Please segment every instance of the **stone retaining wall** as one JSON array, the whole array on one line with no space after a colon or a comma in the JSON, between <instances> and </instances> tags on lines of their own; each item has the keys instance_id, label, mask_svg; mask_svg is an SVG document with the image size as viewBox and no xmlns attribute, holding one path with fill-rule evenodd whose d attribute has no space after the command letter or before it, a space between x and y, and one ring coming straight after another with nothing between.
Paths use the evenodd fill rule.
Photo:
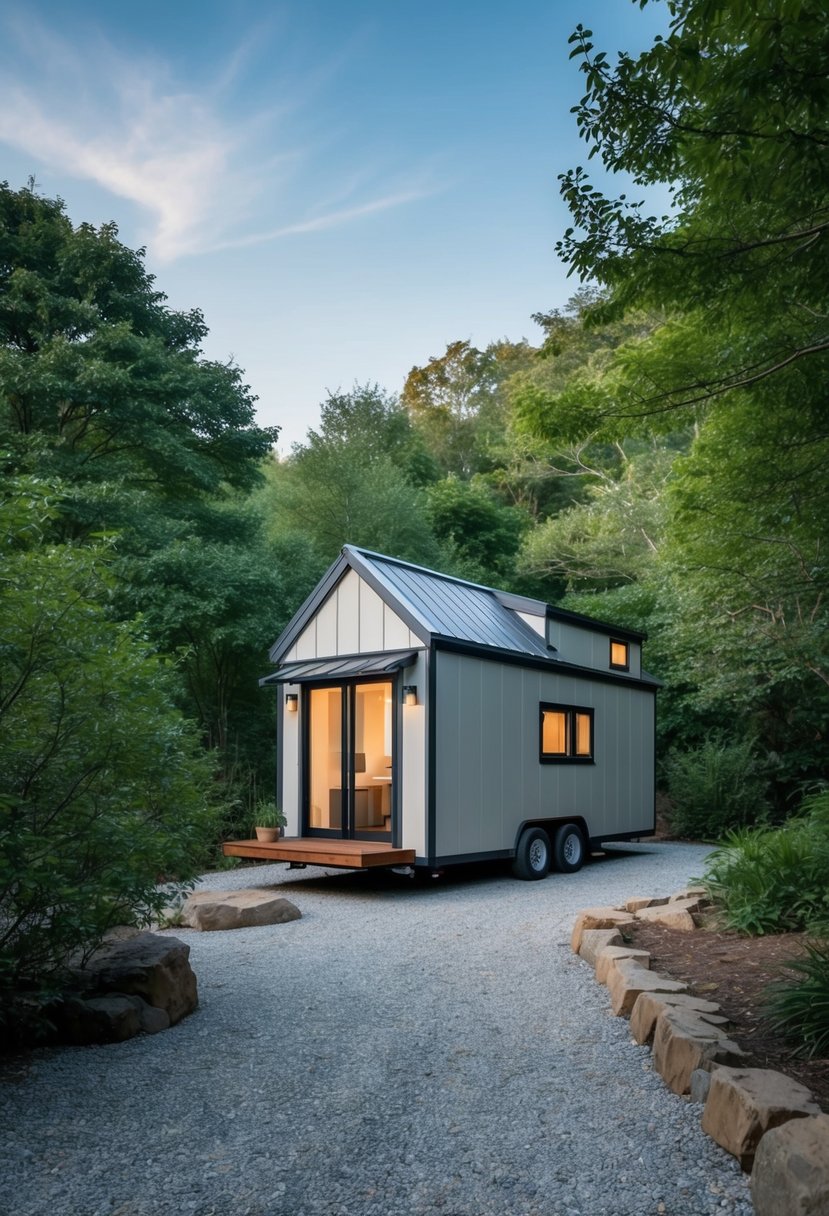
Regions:
<instances>
[{"instance_id":1,"label":"stone retaining wall","mask_svg":"<svg viewBox=\"0 0 829 1216\"><path fill-rule=\"evenodd\" d=\"M637 1043L651 1045L655 1069L673 1091L702 1104L702 1129L739 1160L744 1170L752 1172L751 1189L756 1216L825 1216L829 1211L829 1116L822 1114L810 1091L780 1072L746 1067L746 1054L729 1037L729 1022L717 1003L690 995L687 985L651 971L649 952L624 944L624 929L639 920L660 923L687 933L697 928L695 918L708 904L704 887L691 887L667 898L632 897L619 907L585 909L576 919L571 940L573 950L594 967L597 980L607 986L614 1014L630 1018L631 1033Z\"/></svg>"}]
</instances>

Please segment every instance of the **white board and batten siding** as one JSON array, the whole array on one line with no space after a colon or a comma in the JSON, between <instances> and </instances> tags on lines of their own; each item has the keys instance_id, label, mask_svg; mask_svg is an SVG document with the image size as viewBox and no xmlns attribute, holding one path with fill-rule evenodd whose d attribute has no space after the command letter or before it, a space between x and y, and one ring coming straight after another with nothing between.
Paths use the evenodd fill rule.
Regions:
<instances>
[{"instance_id":1,"label":"white board and batten siding","mask_svg":"<svg viewBox=\"0 0 829 1216\"><path fill-rule=\"evenodd\" d=\"M348 570L280 661L288 662L418 648L418 654L412 666L405 669L402 682L418 687L418 706L403 706L403 728L398 743L400 750L400 773L401 847L415 849L419 857L426 852L425 804L426 800L426 745L425 704L427 685L427 665L422 642L406 624L354 570ZM300 784L301 747L300 715L283 713L282 794L287 822L286 835L301 835ZM299 686L285 684L282 692L300 693Z\"/></svg>"},{"instance_id":2,"label":"white board and batten siding","mask_svg":"<svg viewBox=\"0 0 829 1216\"><path fill-rule=\"evenodd\" d=\"M354 570L349 569L281 660L288 662L422 647L423 643L404 622Z\"/></svg>"},{"instance_id":3,"label":"white board and batten siding","mask_svg":"<svg viewBox=\"0 0 829 1216\"><path fill-rule=\"evenodd\" d=\"M518 824L535 818L584 819L591 837L650 830L653 820L654 788L653 750L655 699L651 692L626 684L595 680L441 652L437 655L437 733L440 741L436 758L436 856L444 858L514 849ZM594 708L594 764L539 762L539 718L541 702Z\"/></svg>"}]
</instances>

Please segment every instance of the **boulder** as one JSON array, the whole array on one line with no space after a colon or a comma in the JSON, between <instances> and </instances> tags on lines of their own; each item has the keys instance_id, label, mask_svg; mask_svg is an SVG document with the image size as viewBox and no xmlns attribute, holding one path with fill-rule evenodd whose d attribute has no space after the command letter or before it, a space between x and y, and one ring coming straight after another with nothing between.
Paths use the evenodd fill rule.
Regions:
<instances>
[{"instance_id":1,"label":"boulder","mask_svg":"<svg viewBox=\"0 0 829 1216\"><path fill-rule=\"evenodd\" d=\"M50 1018L55 1028L56 1041L76 1046L83 1046L99 1043L115 1043L122 1042L136 1035L141 1028L139 1014L129 997L120 993L98 997L69 997L51 1006L49 1010Z\"/></svg>"},{"instance_id":2,"label":"boulder","mask_svg":"<svg viewBox=\"0 0 829 1216\"><path fill-rule=\"evenodd\" d=\"M231 891L203 891L192 894L184 903L181 914L183 924L204 931L219 931L284 923L301 918L301 913L295 905L269 888L251 888Z\"/></svg>"},{"instance_id":3,"label":"boulder","mask_svg":"<svg viewBox=\"0 0 829 1216\"><path fill-rule=\"evenodd\" d=\"M106 943L92 958L82 972L85 986L95 995L113 993L142 997L147 1005L165 1011L170 1024L175 1024L197 1007L198 1001L196 977L189 964L190 947L178 939L149 933L142 933L128 940Z\"/></svg>"},{"instance_id":4,"label":"boulder","mask_svg":"<svg viewBox=\"0 0 829 1216\"><path fill-rule=\"evenodd\" d=\"M595 966L598 955L606 946L621 946L623 942L622 934L616 929L583 930L578 955L591 965Z\"/></svg>"},{"instance_id":5,"label":"boulder","mask_svg":"<svg viewBox=\"0 0 829 1216\"><path fill-rule=\"evenodd\" d=\"M652 1054L654 1068L674 1093L689 1094L692 1073L698 1069L704 1069L714 1063L739 1064L745 1059L745 1054L736 1043L728 1039L723 1028L704 1019L704 1015L693 1009L666 1006L657 1018L654 1032Z\"/></svg>"},{"instance_id":6,"label":"boulder","mask_svg":"<svg viewBox=\"0 0 829 1216\"><path fill-rule=\"evenodd\" d=\"M633 897L625 901L624 908L628 913L634 913L644 908L665 905L668 901L667 897L652 898L650 897Z\"/></svg>"},{"instance_id":7,"label":"boulder","mask_svg":"<svg viewBox=\"0 0 829 1216\"><path fill-rule=\"evenodd\" d=\"M760 1140L755 1157L750 1186L756 1216L824 1216L829 1210L829 1114L794 1119L768 1131Z\"/></svg>"},{"instance_id":8,"label":"boulder","mask_svg":"<svg viewBox=\"0 0 829 1216\"><path fill-rule=\"evenodd\" d=\"M571 946L574 953L579 953L582 935L585 930L602 929L620 929L625 925L633 924L633 916L626 912L610 907L596 907L583 910L577 917L571 939Z\"/></svg>"},{"instance_id":9,"label":"boulder","mask_svg":"<svg viewBox=\"0 0 829 1216\"><path fill-rule=\"evenodd\" d=\"M751 1171L758 1145L766 1132L790 1121L821 1113L810 1091L804 1086L777 1071L754 1068L717 1067L712 1072L711 1085L702 1116L702 1129L737 1158L744 1170Z\"/></svg>"},{"instance_id":10,"label":"boulder","mask_svg":"<svg viewBox=\"0 0 829 1216\"><path fill-rule=\"evenodd\" d=\"M170 1024L170 1017L164 1009L151 1006L140 997L133 995L128 998L133 1004L138 1014L141 1032L149 1034L154 1034L169 1028Z\"/></svg>"},{"instance_id":11,"label":"boulder","mask_svg":"<svg viewBox=\"0 0 829 1216\"><path fill-rule=\"evenodd\" d=\"M612 1012L618 1016L629 1016L638 997L643 992L687 992L687 986L680 982L668 979L646 969L632 959L618 959L611 964L606 981L611 1000Z\"/></svg>"},{"instance_id":12,"label":"boulder","mask_svg":"<svg viewBox=\"0 0 829 1216\"><path fill-rule=\"evenodd\" d=\"M699 900L703 906L707 906L711 902L708 898L708 892L706 887L700 884L688 886L682 890L671 895L668 902L674 902L695 899Z\"/></svg>"},{"instance_id":13,"label":"boulder","mask_svg":"<svg viewBox=\"0 0 829 1216\"><path fill-rule=\"evenodd\" d=\"M628 946L615 945L606 947L597 956L595 967L595 977L598 982L606 984L610 968L618 959L631 959L648 971L650 964L650 955L648 951Z\"/></svg>"},{"instance_id":14,"label":"boulder","mask_svg":"<svg viewBox=\"0 0 829 1216\"><path fill-rule=\"evenodd\" d=\"M643 908L636 912L636 918L651 923L657 923L679 931L693 931L696 927L692 914L701 910L701 902L699 898L670 901L663 905Z\"/></svg>"},{"instance_id":15,"label":"boulder","mask_svg":"<svg viewBox=\"0 0 829 1216\"><path fill-rule=\"evenodd\" d=\"M650 1043L654 1033L657 1018L667 1006L683 1007L697 1011L708 1021L715 1025L727 1025L727 1019L720 1015L720 1007L713 1002L685 993L674 994L654 992L642 992L636 1001L631 1012L630 1025L631 1035L638 1044L642 1045Z\"/></svg>"}]
</instances>

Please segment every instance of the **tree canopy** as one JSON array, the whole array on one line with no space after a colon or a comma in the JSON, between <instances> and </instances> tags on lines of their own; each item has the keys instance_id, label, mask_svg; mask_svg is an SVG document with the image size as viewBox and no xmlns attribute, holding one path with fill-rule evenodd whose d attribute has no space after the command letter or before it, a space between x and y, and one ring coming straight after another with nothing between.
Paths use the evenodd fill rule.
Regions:
<instances>
[{"instance_id":1,"label":"tree canopy","mask_svg":"<svg viewBox=\"0 0 829 1216\"><path fill-rule=\"evenodd\" d=\"M600 412L652 417L761 383L771 376L791 375L805 363L809 377L825 377L829 342L825 304L829 274L829 202L825 159L829 138L829 45L826 38L826 7L822 0L764 0L723 4L710 0L670 0L671 31L637 57L622 53L615 63L594 47L592 31L579 27L571 39L587 88L574 112L588 149L609 171L629 174L634 187L665 187L670 200L666 215L654 216L642 199L612 198L593 186L583 166L561 175L562 192L574 220L557 247L572 271L609 289L594 311L598 317L618 316L632 308L667 309L669 316L658 339L622 365L618 398Z\"/></svg>"},{"instance_id":2,"label":"tree canopy","mask_svg":"<svg viewBox=\"0 0 829 1216\"><path fill-rule=\"evenodd\" d=\"M0 435L19 452L21 437L38 436L46 442L55 472L77 483L114 481L180 498L192 491L213 491L222 483L250 485L257 475L257 464L276 439L276 428L260 428L255 421L254 400L237 367L203 359L200 346L207 331L200 311L172 311L143 264L143 250L131 251L119 241L116 224L72 226L61 199L45 199L30 186L15 192L2 182L0 196Z\"/></svg>"}]
</instances>

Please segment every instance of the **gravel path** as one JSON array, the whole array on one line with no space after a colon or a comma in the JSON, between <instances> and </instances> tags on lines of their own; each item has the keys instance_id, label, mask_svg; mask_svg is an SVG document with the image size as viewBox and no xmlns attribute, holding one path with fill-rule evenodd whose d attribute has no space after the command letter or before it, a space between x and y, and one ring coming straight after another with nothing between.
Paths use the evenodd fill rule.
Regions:
<instances>
[{"instance_id":1,"label":"gravel path","mask_svg":"<svg viewBox=\"0 0 829 1216\"><path fill-rule=\"evenodd\" d=\"M575 874L527 884L499 874L447 879L426 887L397 876L259 868L206 876L204 886L223 888L277 882L303 911L303 919L286 925L225 933L174 932L190 942L202 998L199 1011L168 1032L116 1046L39 1051L27 1076L0 1084L3 1165L0 1174L0 1214L15 1216L391 1216L439 1212L445 1216L665 1216L751 1215L747 1185L734 1161L699 1132L699 1108L670 1094L650 1068L650 1052L631 1043L626 1021L610 1016L606 992L568 948L576 911L636 894L669 894L701 870L706 850L695 846L656 844L622 848Z\"/></svg>"}]
</instances>

